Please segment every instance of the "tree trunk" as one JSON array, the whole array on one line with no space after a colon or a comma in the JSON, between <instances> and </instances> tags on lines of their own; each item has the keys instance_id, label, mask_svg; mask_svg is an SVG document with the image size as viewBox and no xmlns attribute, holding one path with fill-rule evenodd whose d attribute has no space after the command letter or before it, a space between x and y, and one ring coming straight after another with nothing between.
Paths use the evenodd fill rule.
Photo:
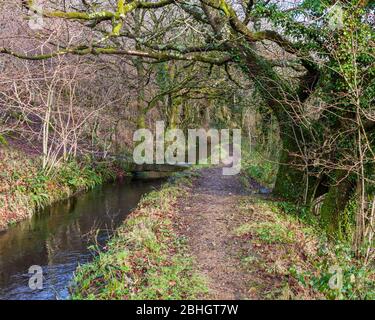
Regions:
<instances>
[{"instance_id":1,"label":"tree trunk","mask_svg":"<svg viewBox=\"0 0 375 320\"><path fill-rule=\"evenodd\" d=\"M304 172L297 168L297 163L301 160L295 158L292 154L299 151L297 142L290 132L290 127L288 131L284 125L280 125L280 136L282 143L282 150L280 151L279 166L278 174L277 175L274 189L274 193L279 196L289 199L298 201L303 199L306 184L306 180Z\"/></svg>"},{"instance_id":2,"label":"tree trunk","mask_svg":"<svg viewBox=\"0 0 375 320\"><path fill-rule=\"evenodd\" d=\"M255 54L253 51L247 51L246 65L249 76L253 79L256 86L265 102L266 102L279 122L280 132L280 137L282 141L282 149L280 153L279 165L279 169L276 180L274 191L278 195L292 200L307 199L310 187L306 185L306 174L295 166L302 161L291 154L301 154L298 145L298 141L303 141L307 138L302 136L300 129L294 121L294 118L296 110L291 108L291 105L295 103L302 103L308 99L315 87L319 74L318 70L307 63L305 64L306 72L301 78L298 88L294 88L288 82L283 80L265 59Z\"/></svg>"},{"instance_id":3,"label":"tree trunk","mask_svg":"<svg viewBox=\"0 0 375 320\"><path fill-rule=\"evenodd\" d=\"M341 171L337 171L335 176L335 181L339 181L337 184L331 185L327 194L326 195L321 208L321 224L326 230L329 235L338 237L343 238L341 231L340 223L342 213L346 207L349 201L353 191L353 185L346 176L345 178L345 172Z\"/></svg>"}]
</instances>

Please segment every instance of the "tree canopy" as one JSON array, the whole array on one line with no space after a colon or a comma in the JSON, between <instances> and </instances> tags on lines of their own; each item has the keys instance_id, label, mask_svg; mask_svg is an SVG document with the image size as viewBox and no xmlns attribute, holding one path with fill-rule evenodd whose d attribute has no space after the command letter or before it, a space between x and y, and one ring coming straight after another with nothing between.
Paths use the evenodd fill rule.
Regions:
<instances>
[{"instance_id":1,"label":"tree canopy","mask_svg":"<svg viewBox=\"0 0 375 320\"><path fill-rule=\"evenodd\" d=\"M280 166L274 191L281 196L312 204L320 196L325 195L321 211L329 230L335 233L346 233L341 223L342 214L353 197L358 198L357 231L357 243L363 242L368 226L366 211L373 206L375 117L374 112L374 2L367 0L320 1L316 0L284 1L260 0L195 0L103 1L69 0L61 2L28 0L23 2L27 16L42 15L46 28L35 31L35 36L41 44L38 49L26 50L11 44L0 48L0 53L28 60L43 60L69 55L110 55L134 57L143 64L164 64L170 72L170 61L181 63L178 67L197 65L203 68L220 68L230 80L240 86L244 81L250 81L253 88L278 121L282 146L279 162ZM68 23L73 34L56 32L61 23ZM165 82L165 78L157 83L170 93L177 91ZM138 64L138 74L145 74L146 69ZM188 83L181 81L181 89Z\"/></svg>"}]
</instances>

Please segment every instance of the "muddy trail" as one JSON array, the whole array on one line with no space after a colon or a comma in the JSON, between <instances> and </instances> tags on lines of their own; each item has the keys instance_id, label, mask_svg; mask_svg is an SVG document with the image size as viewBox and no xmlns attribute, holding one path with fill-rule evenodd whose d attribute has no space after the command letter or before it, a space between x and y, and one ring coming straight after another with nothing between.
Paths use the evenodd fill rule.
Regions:
<instances>
[{"instance_id":1,"label":"muddy trail","mask_svg":"<svg viewBox=\"0 0 375 320\"><path fill-rule=\"evenodd\" d=\"M238 253L238 244L233 237L232 230L239 217L238 205L242 197L248 197L249 194L242 185L238 176L223 176L221 168L202 170L199 178L195 180L187 198L180 201L179 208L180 213L179 232L187 238L190 249L197 262L199 272L208 280L209 290L208 298L221 300L232 299L258 299L249 292L250 275L241 269Z\"/></svg>"}]
</instances>

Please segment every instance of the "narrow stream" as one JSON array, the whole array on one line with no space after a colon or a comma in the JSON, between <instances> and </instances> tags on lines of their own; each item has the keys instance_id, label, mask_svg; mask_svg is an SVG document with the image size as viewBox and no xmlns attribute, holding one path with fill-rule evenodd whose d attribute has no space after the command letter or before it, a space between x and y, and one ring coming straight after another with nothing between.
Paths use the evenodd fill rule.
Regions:
<instances>
[{"instance_id":1,"label":"narrow stream","mask_svg":"<svg viewBox=\"0 0 375 320\"><path fill-rule=\"evenodd\" d=\"M77 265L90 261L93 257L94 253L87 248L93 243L94 234L98 231L98 243L103 244L129 213L138 203L142 195L161 185L161 181L146 182L142 181L126 181L100 186L89 192L56 204L38 213L31 218L20 223L4 232L0 233L0 300L65 299L69 297L68 289ZM29 280L32 275L28 273L29 268L34 265L42 266L43 272L43 290L30 290L29 285Z\"/></svg>"}]
</instances>

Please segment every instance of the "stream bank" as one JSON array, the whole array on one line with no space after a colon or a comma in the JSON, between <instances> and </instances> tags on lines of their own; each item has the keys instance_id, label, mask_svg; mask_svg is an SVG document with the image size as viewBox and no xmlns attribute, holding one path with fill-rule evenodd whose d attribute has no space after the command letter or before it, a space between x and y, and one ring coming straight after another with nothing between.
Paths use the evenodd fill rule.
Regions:
<instances>
[{"instance_id":1,"label":"stream bank","mask_svg":"<svg viewBox=\"0 0 375 320\"><path fill-rule=\"evenodd\" d=\"M160 190L154 191L146 195L107 244L105 250L100 251L94 261L79 267L76 273L72 294L72 299L146 299L195 299L205 297L207 292L206 281L195 269L196 262L190 253L186 238L176 233L176 228L178 209L178 201L185 197L191 185L191 177L185 173L175 174L175 180L164 184Z\"/></svg>"},{"instance_id":2,"label":"stream bank","mask_svg":"<svg viewBox=\"0 0 375 320\"><path fill-rule=\"evenodd\" d=\"M62 200L69 198L78 193L89 190L104 183L129 176L126 164L118 161L97 161L92 159L86 158L79 161L72 161L61 164L48 173L42 169L42 164L39 156L31 155L11 147L0 146L0 231L4 230L20 221L32 217L35 212Z\"/></svg>"}]
</instances>

